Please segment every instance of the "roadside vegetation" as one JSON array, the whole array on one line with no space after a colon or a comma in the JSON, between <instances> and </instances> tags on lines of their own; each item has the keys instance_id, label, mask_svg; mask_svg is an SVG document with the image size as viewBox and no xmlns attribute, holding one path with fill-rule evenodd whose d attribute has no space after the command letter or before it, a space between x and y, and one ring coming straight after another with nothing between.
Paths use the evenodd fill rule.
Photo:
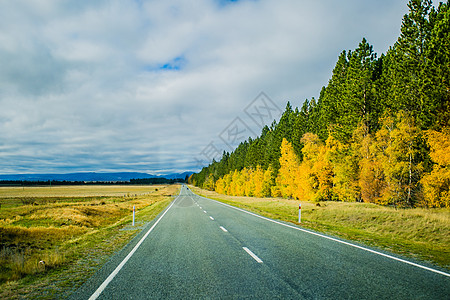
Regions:
<instances>
[{"instance_id":1,"label":"roadside vegetation","mask_svg":"<svg viewBox=\"0 0 450 300\"><path fill-rule=\"evenodd\" d=\"M144 223L150 221L166 207L178 192L179 185L167 186L72 186L50 187L0 187L0 298L5 299L24 298L65 298L74 291L108 259L110 255L124 246L141 230ZM131 228L132 206L136 207L136 226Z\"/></svg>"},{"instance_id":2,"label":"roadside vegetation","mask_svg":"<svg viewBox=\"0 0 450 300\"><path fill-rule=\"evenodd\" d=\"M301 226L368 245L377 247L413 258L427 261L445 268L450 269L450 208L424 209L420 208L412 209L399 209L368 203L351 203L331 201L321 202L314 202L302 201L302 219ZM264 198L222 195L216 192L198 188L191 185L191 190L197 194L248 210L273 219L298 224L298 200L279 198Z\"/></svg>"}]
</instances>

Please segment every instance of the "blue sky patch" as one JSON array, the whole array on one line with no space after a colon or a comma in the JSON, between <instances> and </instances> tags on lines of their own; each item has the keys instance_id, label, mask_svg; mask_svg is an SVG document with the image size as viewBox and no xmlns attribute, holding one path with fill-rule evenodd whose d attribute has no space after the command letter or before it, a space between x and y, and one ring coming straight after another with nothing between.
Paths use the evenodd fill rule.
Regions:
<instances>
[{"instance_id":1,"label":"blue sky patch","mask_svg":"<svg viewBox=\"0 0 450 300\"><path fill-rule=\"evenodd\" d=\"M182 57L177 57L171 61L166 63L159 67L161 68L158 69L165 70L180 70L185 64L185 60L184 56L180 56Z\"/></svg>"},{"instance_id":2,"label":"blue sky patch","mask_svg":"<svg viewBox=\"0 0 450 300\"><path fill-rule=\"evenodd\" d=\"M186 60L183 56L179 56L170 61L164 63L153 65L145 65L143 69L148 72L161 71L178 71L182 69L186 64Z\"/></svg>"},{"instance_id":3,"label":"blue sky patch","mask_svg":"<svg viewBox=\"0 0 450 300\"><path fill-rule=\"evenodd\" d=\"M218 2L219 6L227 6L227 5L236 3L241 1L241 2L244 0L215 0Z\"/></svg>"}]
</instances>

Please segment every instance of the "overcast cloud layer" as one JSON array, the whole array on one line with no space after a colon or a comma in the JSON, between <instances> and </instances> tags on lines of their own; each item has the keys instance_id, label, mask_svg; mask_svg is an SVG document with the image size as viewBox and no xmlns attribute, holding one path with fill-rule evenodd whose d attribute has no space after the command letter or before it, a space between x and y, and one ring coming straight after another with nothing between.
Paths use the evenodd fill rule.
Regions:
<instances>
[{"instance_id":1,"label":"overcast cloud layer","mask_svg":"<svg viewBox=\"0 0 450 300\"><path fill-rule=\"evenodd\" d=\"M213 0L185 1L78 1L16 0L0 2L0 173L64 173L80 171L138 171L161 174L189 170L197 171L216 151L228 150L226 140L220 139L225 129L233 129L236 124L259 134L261 128L245 114L244 110L263 91L282 111L288 101L299 107L305 99L317 98L322 86L326 85L341 50L355 49L364 36L380 56L397 40L403 14L408 12L406 0L353 0L343 1L263 0L235 1ZM239 135L230 146L240 141Z\"/></svg>"}]
</instances>

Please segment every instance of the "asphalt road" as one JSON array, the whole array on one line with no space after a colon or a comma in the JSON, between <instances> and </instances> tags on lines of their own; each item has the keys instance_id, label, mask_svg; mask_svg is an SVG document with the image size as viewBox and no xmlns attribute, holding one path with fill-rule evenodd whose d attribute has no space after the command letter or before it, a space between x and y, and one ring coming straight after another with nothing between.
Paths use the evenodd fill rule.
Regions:
<instances>
[{"instance_id":1,"label":"asphalt road","mask_svg":"<svg viewBox=\"0 0 450 300\"><path fill-rule=\"evenodd\" d=\"M244 298L269 299L450 299L450 276L446 270L439 270L435 267L405 259L396 255L323 235L291 225L273 221L196 195L183 186L180 194L164 212L144 229L142 233L83 285L71 298L76 299L240 299Z\"/></svg>"}]
</instances>

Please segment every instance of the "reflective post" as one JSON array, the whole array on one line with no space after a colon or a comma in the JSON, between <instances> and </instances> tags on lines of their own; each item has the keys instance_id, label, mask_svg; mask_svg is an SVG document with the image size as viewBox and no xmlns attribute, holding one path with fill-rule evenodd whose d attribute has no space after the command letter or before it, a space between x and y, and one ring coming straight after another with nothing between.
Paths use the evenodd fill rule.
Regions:
<instances>
[{"instance_id":1,"label":"reflective post","mask_svg":"<svg viewBox=\"0 0 450 300\"><path fill-rule=\"evenodd\" d=\"M301 203L299 203L299 213L298 222L301 223Z\"/></svg>"}]
</instances>

